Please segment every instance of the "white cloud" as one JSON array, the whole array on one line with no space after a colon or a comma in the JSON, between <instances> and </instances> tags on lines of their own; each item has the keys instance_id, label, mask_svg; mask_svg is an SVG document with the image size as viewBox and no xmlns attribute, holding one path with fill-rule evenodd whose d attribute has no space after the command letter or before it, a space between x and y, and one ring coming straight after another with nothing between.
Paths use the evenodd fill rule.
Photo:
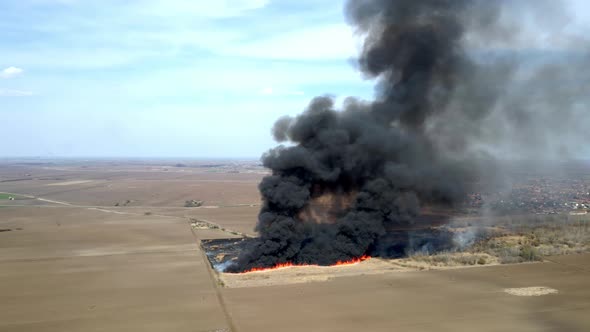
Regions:
<instances>
[{"instance_id":1,"label":"white cloud","mask_svg":"<svg viewBox=\"0 0 590 332\"><path fill-rule=\"evenodd\" d=\"M241 16L245 12L262 8L268 4L270 0L228 0L206 1L182 0L171 0L167 1L153 0L143 4L142 12L158 16L177 16L180 14L189 15L194 18L202 17L215 18L221 18Z\"/></svg>"},{"instance_id":2,"label":"white cloud","mask_svg":"<svg viewBox=\"0 0 590 332\"><path fill-rule=\"evenodd\" d=\"M30 91L21 90L7 89L0 89L0 97L26 97L31 96L34 94Z\"/></svg>"},{"instance_id":3,"label":"white cloud","mask_svg":"<svg viewBox=\"0 0 590 332\"><path fill-rule=\"evenodd\" d=\"M347 86L361 87L372 86L372 82L363 80L360 74L346 62L301 62L281 61L277 62L242 60L230 60L223 58L206 59L188 64L159 70L152 70L123 78L117 82L118 89L124 93L126 97L142 99L146 96L155 97L190 96L204 96L209 97L220 94L246 97L254 95L265 96L301 96L305 94L328 93L334 93L337 87Z\"/></svg>"},{"instance_id":4,"label":"white cloud","mask_svg":"<svg viewBox=\"0 0 590 332\"><path fill-rule=\"evenodd\" d=\"M142 0L123 2L117 0L91 1L69 0L23 0L24 3L72 3L71 7L56 7L56 16L44 16L39 20L26 20L27 11L40 11L44 7L24 6L14 13L14 17L24 17L4 24L9 27L27 26L34 37L37 31L41 31L47 36L32 43L18 43L9 47L0 47L0 63L18 63L26 68L35 67L45 67L53 69L70 68L76 70L131 66L137 66L143 61L170 61L169 57L199 57L204 53L222 56L261 59L296 60L340 60L349 58L356 54L355 39L349 27L341 21L341 7L337 6L320 15L298 9L278 12L279 2L272 3L268 0L229 0L207 1L181 0Z\"/></svg>"},{"instance_id":5,"label":"white cloud","mask_svg":"<svg viewBox=\"0 0 590 332\"><path fill-rule=\"evenodd\" d=\"M20 68L11 66L2 70L0 73L0 77L7 79L16 77L20 75L24 72L24 70Z\"/></svg>"},{"instance_id":6,"label":"white cloud","mask_svg":"<svg viewBox=\"0 0 590 332\"><path fill-rule=\"evenodd\" d=\"M273 88L271 87L267 87L260 90L261 95L262 94L265 95L269 95L273 94Z\"/></svg>"},{"instance_id":7,"label":"white cloud","mask_svg":"<svg viewBox=\"0 0 590 332\"><path fill-rule=\"evenodd\" d=\"M44 67L56 70L64 68L77 69L95 69L129 65L141 59L149 56L153 56L154 53L148 50L136 50L99 48L95 49L53 47L49 45L45 50L34 52L30 49L10 50L6 50L0 54L0 61L8 61L18 59L18 61L26 65L31 66Z\"/></svg>"},{"instance_id":8,"label":"white cloud","mask_svg":"<svg viewBox=\"0 0 590 332\"><path fill-rule=\"evenodd\" d=\"M282 95L291 96L301 96L305 94L305 92L300 90L291 90L279 89L275 89L271 87L266 87L259 90L259 94L266 95L273 95L284 96Z\"/></svg>"},{"instance_id":9,"label":"white cloud","mask_svg":"<svg viewBox=\"0 0 590 332\"><path fill-rule=\"evenodd\" d=\"M303 60L319 60L346 59L351 57L358 53L357 46L357 42L351 28L343 23L337 23L296 30L280 34L276 34L261 40L230 44L225 47L218 50L221 54L236 56L241 56L257 58L276 59Z\"/></svg>"}]
</instances>

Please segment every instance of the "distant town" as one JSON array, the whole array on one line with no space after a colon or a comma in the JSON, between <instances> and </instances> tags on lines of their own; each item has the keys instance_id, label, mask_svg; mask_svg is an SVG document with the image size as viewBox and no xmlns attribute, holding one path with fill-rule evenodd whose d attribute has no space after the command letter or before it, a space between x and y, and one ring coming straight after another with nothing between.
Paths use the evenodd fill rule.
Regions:
<instances>
[{"instance_id":1,"label":"distant town","mask_svg":"<svg viewBox=\"0 0 590 332\"><path fill-rule=\"evenodd\" d=\"M542 177L540 178L527 179L513 185L511 190L485 193L473 192L468 195L467 204L468 210L473 213L487 211L498 214L515 213L554 214L560 213L581 214L587 214L590 207L590 181L582 178L552 178Z\"/></svg>"}]
</instances>

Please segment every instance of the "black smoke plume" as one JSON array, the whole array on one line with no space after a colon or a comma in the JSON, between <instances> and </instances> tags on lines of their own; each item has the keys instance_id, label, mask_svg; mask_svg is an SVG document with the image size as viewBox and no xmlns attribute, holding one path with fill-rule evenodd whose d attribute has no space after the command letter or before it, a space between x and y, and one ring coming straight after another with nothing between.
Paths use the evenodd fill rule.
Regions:
<instances>
[{"instance_id":1,"label":"black smoke plume","mask_svg":"<svg viewBox=\"0 0 590 332\"><path fill-rule=\"evenodd\" d=\"M452 207L461 202L471 183L483 174L492 174L494 153L508 141L513 155L536 148L546 149L552 131L531 118L537 116L556 117L560 114L570 120L573 101L552 101L551 107L530 108L556 95L536 79L540 68L551 68L540 62L534 71L532 65L521 70L520 60L513 56L482 51L481 45L519 43L521 14L510 16L517 10L507 1L450 0L349 0L345 7L346 17L364 39L363 49L357 61L359 70L368 78L377 79L375 100L370 102L348 98L341 111L336 109L331 97L316 97L300 116L279 118L272 131L277 141L288 141L293 144L274 148L262 157L264 166L272 170L272 175L265 177L259 187L263 200L257 227L260 237L227 271L235 272L282 263L326 265L359 257L366 254L378 255L389 247L405 246L409 240L389 235L390 231L417 228L421 222L436 223L419 216L425 208ZM518 6L531 9L542 2L549 6L549 2L524 1ZM531 18L544 16L531 10ZM524 131L533 136L519 137Z\"/></svg>"}]
</instances>

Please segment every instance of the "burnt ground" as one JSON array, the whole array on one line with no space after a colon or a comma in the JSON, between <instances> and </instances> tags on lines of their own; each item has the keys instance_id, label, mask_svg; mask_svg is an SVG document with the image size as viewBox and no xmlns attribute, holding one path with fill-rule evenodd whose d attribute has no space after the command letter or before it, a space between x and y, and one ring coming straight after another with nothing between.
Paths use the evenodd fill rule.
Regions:
<instances>
[{"instance_id":1,"label":"burnt ground","mask_svg":"<svg viewBox=\"0 0 590 332\"><path fill-rule=\"evenodd\" d=\"M454 241L453 233L447 229L443 228L423 228L425 229L403 230L391 231L384 235L373 249L367 253L370 257L391 258L398 258L407 257L410 253L421 252L437 252L451 250L454 246L453 239ZM225 268L237 259L241 252L247 249L258 240L254 238L230 238L228 239L220 239L202 240L201 245L213 269L219 272L224 272ZM314 264L314 262L309 262L309 264Z\"/></svg>"},{"instance_id":2,"label":"burnt ground","mask_svg":"<svg viewBox=\"0 0 590 332\"><path fill-rule=\"evenodd\" d=\"M248 247L249 242L255 241L255 239L240 238L234 239L206 239L201 241L201 246L205 252L211 266L216 272L223 272L228 265L235 261L241 252Z\"/></svg>"}]
</instances>

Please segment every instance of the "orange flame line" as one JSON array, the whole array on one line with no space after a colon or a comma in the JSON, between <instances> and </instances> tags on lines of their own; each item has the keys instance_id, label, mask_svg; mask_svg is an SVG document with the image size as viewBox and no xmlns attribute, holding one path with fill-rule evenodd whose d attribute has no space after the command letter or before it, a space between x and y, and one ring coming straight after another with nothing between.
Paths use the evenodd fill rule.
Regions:
<instances>
[{"instance_id":1,"label":"orange flame line","mask_svg":"<svg viewBox=\"0 0 590 332\"><path fill-rule=\"evenodd\" d=\"M271 267L255 267L245 271L241 272L242 273L258 272L267 271L283 268L292 267L320 267L316 264L295 264L291 262L287 262L285 263L279 263ZM367 255L363 255L363 256L346 261L338 261L332 265L326 266L329 267L356 264L363 261L370 259L371 257Z\"/></svg>"}]
</instances>

